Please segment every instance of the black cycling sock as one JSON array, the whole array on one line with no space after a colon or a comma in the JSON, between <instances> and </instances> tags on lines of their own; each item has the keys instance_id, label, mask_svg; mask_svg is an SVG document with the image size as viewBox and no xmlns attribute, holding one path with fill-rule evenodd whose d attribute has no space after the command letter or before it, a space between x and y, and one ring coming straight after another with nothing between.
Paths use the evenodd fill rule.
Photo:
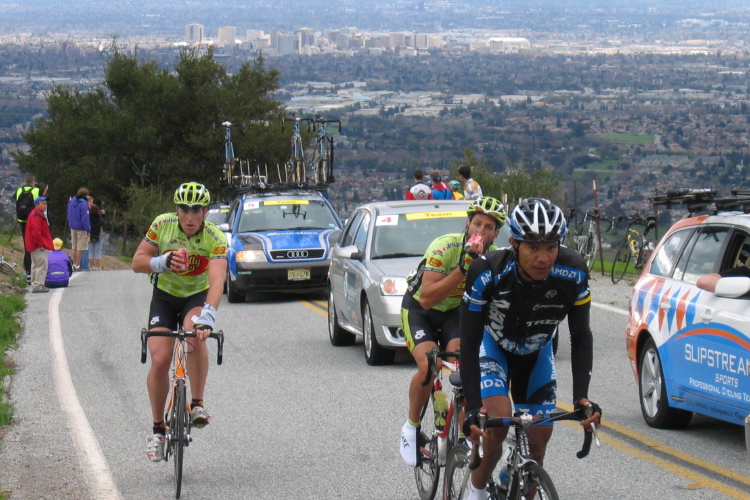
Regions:
<instances>
[{"instance_id":1,"label":"black cycling sock","mask_svg":"<svg viewBox=\"0 0 750 500\"><path fill-rule=\"evenodd\" d=\"M204 406L203 400L201 399L192 399L191 402L191 410L197 406Z\"/></svg>"},{"instance_id":2,"label":"black cycling sock","mask_svg":"<svg viewBox=\"0 0 750 500\"><path fill-rule=\"evenodd\" d=\"M166 422L163 421L159 422L154 422L153 425L152 430L154 434L159 434L164 435L166 427L165 428L165 423Z\"/></svg>"}]
</instances>

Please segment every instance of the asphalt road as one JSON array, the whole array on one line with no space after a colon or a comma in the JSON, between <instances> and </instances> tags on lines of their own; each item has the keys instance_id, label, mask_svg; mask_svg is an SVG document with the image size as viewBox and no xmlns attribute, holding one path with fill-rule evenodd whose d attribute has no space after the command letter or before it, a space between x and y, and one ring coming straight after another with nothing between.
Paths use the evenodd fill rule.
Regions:
<instances>
[{"instance_id":1,"label":"asphalt road","mask_svg":"<svg viewBox=\"0 0 750 500\"><path fill-rule=\"evenodd\" d=\"M206 403L213 422L206 429L194 431L194 441L186 451L183 499L276 499L283 498L416 499L412 470L402 463L397 448L399 430L406 416L408 382L414 371L408 355L399 355L394 366L369 368L364 361L361 344L335 349L327 339L325 301L278 296L259 302L221 305L218 324L226 333L224 365L211 367ZM145 390L146 365L139 364L139 331L146 315L151 290L145 276L126 271L78 274L68 289L29 296L24 335L12 357L19 367L10 387L17 422L2 441L0 488L14 499L69 498L170 498L172 494L172 463L151 464L144 455L151 417ZM557 425L545 464L562 498L669 499L750 498L750 472L742 428L698 416L685 431L659 431L646 426L640 414L637 392L625 353L624 332L627 285L610 286L602 277L593 283L597 305L592 310L596 360L590 396L606 411L601 446L583 461L574 458L583 437L578 427ZM560 403L571 403L569 347L562 341L558 357Z\"/></svg>"}]
</instances>

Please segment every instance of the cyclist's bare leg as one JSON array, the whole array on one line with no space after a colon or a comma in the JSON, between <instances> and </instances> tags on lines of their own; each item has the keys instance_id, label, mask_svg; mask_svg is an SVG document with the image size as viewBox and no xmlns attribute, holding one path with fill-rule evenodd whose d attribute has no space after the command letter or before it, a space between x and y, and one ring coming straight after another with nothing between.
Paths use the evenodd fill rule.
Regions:
<instances>
[{"instance_id":1,"label":"cyclist's bare leg","mask_svg":"<svg viewBox=\"0 0 750 500\"><path fill-rule=\"evenodd\" d=\"M527 429L527 433L529 440L530 456L542 467L544 459L547 445L551 437L554 428L551 424L550 426L533 426Z\"/></svg>"},{"instance_id":2,"label":"cyclist's bare leg","mask_svg":"<svg viewBox=\"0 0 750 500\"><path fill-rule=\"evenodd\" d=\"M486 488L488 480L494 469L502 453L502 443L506 436L508 431L508 427L496 427L485 430L484 449L484 455L480 465L477 469L472 472L472 484L477 489L482 489ZM492 396L483 399L483 406L486 410L489 417L506 417L512 415L512 406L509 397L505 396Z\"/></svg>"},{"instance_id":3,"label":"cyclist's bare leg","mask_svg":"<svg viewBox=\"0 0 750 500\"><path fill-rule=\"evenodd\" d=\"M209 367L209 362L208 349L205 341L202 341L195 338L189 338L188 342L191 346L188 358L188 373L190 381L190 389L192 399L203 399L204 393ZM187 331L192 331L194 327L192 316L200 316L201 312L201 307L197 307L190 310L184 323L183 328Z\"/></svg>"},{"instance_id":4,"label":"cyclist's bare leg","mask_svg":"<svg viewBox=\"0 0 750 500\"><path fill-rule=\"evenodd\" d=\"M165 402L170 391L169 372L172 362L172 357L174 342L173 338L163 337L149 337L148 344L151 360L151 365L147 377L147 385L152 411L153 422L162 422L164 419ZM165 329L157 329L162 330L168 331Z\"/></svg>"},{"instance_id":5,"label":"cyclist's bare leg","mask_svg":"<svg viewBox=\"0 0 750 500\"><path fill-rule=\"evenodd\" d=\"M429 397L432 390L432 385L428 384L425 386L421 386L428 373L428 365L427 354L434 348L438 347L436 343L432 342L423 342L414 347L411 353L414 358L417 365L417 372L413 377L410 384L409 395L409 420L412 422L419 422L422 408Z\"/></svg>"}]
</instances>

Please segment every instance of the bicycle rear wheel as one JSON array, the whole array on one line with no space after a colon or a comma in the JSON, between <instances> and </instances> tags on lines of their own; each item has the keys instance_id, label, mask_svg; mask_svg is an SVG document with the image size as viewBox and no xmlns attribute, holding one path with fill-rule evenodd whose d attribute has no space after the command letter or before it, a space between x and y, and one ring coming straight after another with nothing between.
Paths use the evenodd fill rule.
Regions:
<instances>
[{"instance_id":1,"label":"bicycle rear wheel","mask_svg":"<svg viewBox=\"0 0 750 500\"><path fill-rule=\"evenodd\" d=\"M433 396L431 395L422 410L417 438L418 452L417 461L417 465L414 470L416 483L420 499L425 500L432 500L435 496L439 480L440 472L438 461L437 434L435 424L435 419L433 403Z\"/></svg>"},{"instance_id":2,"label":"bicycle rear wheel","mask_svg":"<svg viewBox=\"0 0 750 500\"><path fill-rule=\"evenodd\" d=\"M631 258L630 251L627 240L623 241L623 242L618 250L612 265L611 275L612 283L617 284L622 279L628 268Z\"/></svg>"},{"instance_id":3,"label":"bicycle rear wheel","mask_svg":"<svg viewBox=\"0 0 750 500\"><path fill-rule=\"evenodd\" d=\"M519 481L513 481L508 497L508 499L524 499L528 498L533 494L534 500L560 500L553 483L548 473L538 464L531 463L524 466L521 472L523 479L523 487L519 492Z\"/></svg>"},{"instance_id":4,"label":"bicycle rear wheel","mask_svg":"<svg viewBox=\"0 0 750 500\"><path fill-rule=\"evenodd\" d=\"M449 453L447 459L444 478L443 493L444 500L461 500L468 497L470 486L470 479L471 473L469 468L470 460L470 449L466 444L460 443L453 447Z\"/></svg>"},{"instance_id":5,"label":"bicycle rear wheel","mask_svg":"<svg viewBox=\"0 0 750 500\"><path fill-rule=\"evenodd\" d=\"M173 443L174 480L175 494L176 499L180 499L183 468L184 449L187 443L189 428L189 418L186 405L186 386L184 380L178 380L176 384L173 411L174 419L172 423Z\"/></svg>"},{"instance_id":6,"label":"bicycle rear wheel","mask_svg":"<svg viewBox=\"0 0 750 500\"><path fill-rule=\"evenodd\" d=\"M12 266L8 263L4 261L0 263L0 272L9 276L11 276L15 274L15 272Z\"/></svg>"}]
</instances>

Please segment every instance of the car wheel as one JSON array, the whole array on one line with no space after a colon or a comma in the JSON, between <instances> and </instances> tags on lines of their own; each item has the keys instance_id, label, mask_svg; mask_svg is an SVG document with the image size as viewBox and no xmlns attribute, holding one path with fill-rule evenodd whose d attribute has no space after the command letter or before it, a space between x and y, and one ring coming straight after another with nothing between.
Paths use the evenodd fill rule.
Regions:
<instances>
[{"instance_id":1,"label":"car wheel","mask_svg":"<svg viewBox=\"0 0 750 500\"><path fill-rule=\"evenodd\" d=\"M245 294L235 288L231 281L229 273L227 273L226 285L227 291L227 298L229 303L241 303L245 301Z\"/></svg>"},{"instance_id":2,"label":"car wheel","mask_svg":"<svg viewBox=\"0 0 750 500\"><path fill-rule=\"evenodd\" d=\"M328 329L330 342L334 346L347 346L351 345L355 342L356 336L352 333L345 330L339 326L335 306L333 295L333 291L329 288L328 299Z\"/></svg>"},{"instance_id":3,"label":"car wheel","mask_svg":"<svg viewBox=\"0 0 750 500\"><path fill-rule=\"evenodd\" d=\"M677 429L685 427L691 419L692 412L675 408L669 407L665 381L659 354L653 339L649 339L645 344L641 353L639 363L640 384L639 391L642 414L647 424L652 427L667 429Z\"/></svg>"},{"instance_id":4,"label":"car wheel","mask_svg":"<svg viewBox=\"0 0 750 500\"><path fill-rule=\"evenodd\" d=\"M395 351L390 349L385 349L378 344L375 333L370 306L365 298L363 306L363 327L364 347L365 357L368 364L373 366L380 365L388 365L393 363L395 358Z\"/></svg>"}]
</instances>

